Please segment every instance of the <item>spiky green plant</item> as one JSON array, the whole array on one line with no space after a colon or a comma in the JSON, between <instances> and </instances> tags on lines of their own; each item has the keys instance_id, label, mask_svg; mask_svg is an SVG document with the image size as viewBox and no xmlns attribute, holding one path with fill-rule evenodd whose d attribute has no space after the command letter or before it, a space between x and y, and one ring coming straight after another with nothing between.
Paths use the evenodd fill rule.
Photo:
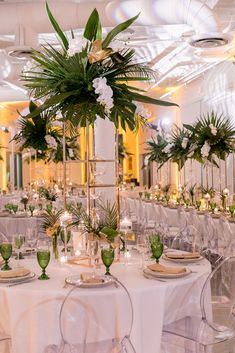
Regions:
<instances>
[{"instance_id":1,"label":"spiky green plant","mask_svg":"<svg viewBox=\"0 0 235 353\"><path fill-rule=\"evenodd\" d=\"M63 213L63 210L56 211L51 209L47 209L49 210L45 210L42 214L42 227L46 232L48 236L51 236L58 235L60 230L60 218Z\"/></svg>"},{"instance_id":2,"label":"spiky green plant","mask_svg":"<svg viewBox=\"0 0 235 353\"><path fill-rule=\"evenodd\" d=\"M36 155L32 155L32 159L44 160L46 162L52 161L55 163L63 162L63 129L56 127L53 125L56 119L52 116L50 111L45 111L42 113L35 116L33 114L37 109L37 105L30 101L29 107L30 115L20 117L19 122L19 132L14 137L14 139L19 146L20 150L27 149L33 149L36 151ZM79 146L77 140L79 135L74 128L69 130L70 135L67 134L65 147L66 149L66 159L79 159ZM46 140L46 136L53 138L56 143L56 147L52 149ZM71 156L71 150L73 151Z\"/></svg>"},{"instance_id":3,"label":"spiky green plant","mask_svg":"<svg viewBox=\"0 0 235 353\"><path fill-rule=\"evenodd\" d=\"M181 128L175 125L171 133L171 138L170 142L172 146L170 150L170 157L171 161L177 163L178 167L180 171L189 157L189 155L194 140L191 132L184 128ZM185 138L187 140L187 144L186 142L184 147L183 143Z\"/></svg>"},{"instance_id":4,"label":"spiky green plant","mask_svg":"<svg viewBox=\"0 0 235 353\"><path fill-rule=\"evenodd\" d=\"M135 50L126 48L116 51L111 49L111 43L117 35L128 28L137 19L138 15L120 24L111 30L103 40L102 37L102 28L98 12L94 9L87 22L83 35L84 45L78 50L71 54L71 43L63 32L46 4L47 13L51 23L60 40L61 48L57 49L48 44L43 46L43 52L33 50L32 57L34 66L26 70L22 76L25 85L35 99L41 99L45 102L33 113L36 115L48 109L55 115L59 110L62 114L64 119L70 121L75 125L84 127L88 124L93 124L98 116L104 119L108 118L118 128L119 122L124 130L128 127L133 131L138 125L143 118L137 118L135 113L137 108L135 102L140 102L158 105L171 106L176 104L155 99L144 95L142 90L130 85L131 81L148 81L156 78L156 73L145 65L137 62L135 58ZM93 82L97 78L105 78L107 85L112 91L113 105L107 113L104 102L97 101L100 95L95 92ZM72 38L75 36L72 31Z\"/></svg>"},{"instance_id":5,"label":"spiky green plant","mask_svg":"<svg viewBox=\"0 0 235 353\"><path fill-rule=\"evenodd\" d=\"M149 162L154 161L159 164L158 168L161 168L162 166L169 158L170 157L168 153L164 152L164 148L168 145L168 143L166 139L160 135L157 135L157 139L156 141L153 137L152 140L146 142L148 149L147 148L149 158Z\"/></svg>"},{"instance_id":6,"label":"spiky green plant","mask_svg":"<svg viewBox=\"0 0 235 353\"><path fill-rule=\"evenodd\" d=\"M228 154L234 152L235 134L235 128L231 121L223 116L223 114L218 114L212 111L199 117L195 124L193 126L185 124L184 123L184 127L193 134L197 147L194 153L193 158L201 163L205 163L205 159L211 162L218 167L218 165L215 159L215 156L224 161ZM202 148L205 144L206 142L209 147L208 156L203 156Z\"/></svg>"},{"instance_id":7,"label":"spiky green plant","mask_svg":"<svg viewBox=\"0 0 235 353\"><path fill-rule=\"evenodd\" d=\"M98 203L96 207L95 214L88 215L87 211L83 208L81 204L71 208L71 212L73 216L73 221L70 225L78 225L82 223L87 233L91 233L98 238L104 235L109 242L113 242L114 237L118 235L117 226L118 228L118 208L115 202L114 205L108 201L105 203Z\"/></svg>"},{"instance_id":8,"label":"spiky green plant","mask_svg":"<svg viewBox=\"0 0 235 353\"><path fill-rule=\"evenodd\" d=\"M132 153L128 152L127 148L126 147L121 139L119 139L118 144L118 155L119 163L123 161L123 160L129 156L133 155Z\"/></svg>"}]
</instances>

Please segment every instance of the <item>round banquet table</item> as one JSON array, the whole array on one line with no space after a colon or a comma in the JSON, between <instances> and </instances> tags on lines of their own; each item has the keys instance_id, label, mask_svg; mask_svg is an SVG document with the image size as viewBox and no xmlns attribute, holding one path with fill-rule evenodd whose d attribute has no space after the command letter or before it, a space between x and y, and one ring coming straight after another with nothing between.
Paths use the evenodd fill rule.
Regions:
<instances>
[{"instance_id":1,"label":"round banquet table","mask_svg":"<svg viewBox=\"0 0 235 353\"><path fill-rule=\"evenodd\" d=\"M182 278L168 279L163 282L152 279L146 279L143 275L139 258L133 251L130 264L116 263L112 265L111 271L128 289L133 302L134 312L134 320L131 338L137 353L160 353L161 334L163 325L188 315L200 315L200 308L199 304L201 290L206 278L211 270L209 262L205 259L196 263L191 263L187 265L193 272L189 275ZM12 353L42 353L48 344L59 344L60 340L59 323L59 313L62 301L70 289L64 287L64 281L67 276L91 270L78 265L62 265L52 260L47 269L50 279L46 281L40 281L36 279L32 282L9 287L5 284L0 284L0 300L1 306L0 329L11 335L12 339ZM94 302L101 291L115 291L120 290L112 286L99 289L90 288L82 289L79 295L90 296ZM35 272L38 276L41 271L35 259L22 260L21 264ZM100 308L102 314L109 315L109 311L105 309L107 303L105 298ZM173 265L161 259L162 264ZM104 274L104 268L102 264L100 271ZM125 320L125 316L119 320ZM111 323L114 318L110 317Z\"/></svg>"},{"instance_id":2,"label":"round banquet table","mask_svg":"<svg viewBox=\"0 0 235 353\"><path fill-rule=\"evenodd\" d=\"M34 217L24 216L24 217L16 215L11 215L13 216L1 216L0 219L0 232L4 234L9 240L11 240L13 235L18 233L19 234L26 234L27 229L37 229L37 231L40 231L42 218L40 217L32 216Z\"/></svg>"}]
</instances>

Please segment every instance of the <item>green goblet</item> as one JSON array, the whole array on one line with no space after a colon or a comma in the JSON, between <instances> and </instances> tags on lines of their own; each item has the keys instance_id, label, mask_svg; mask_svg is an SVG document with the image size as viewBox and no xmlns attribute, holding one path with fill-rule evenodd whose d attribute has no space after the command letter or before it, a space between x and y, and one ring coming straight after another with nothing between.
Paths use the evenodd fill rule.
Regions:
<instances>
[{"instance_id":1,"label":"green goblet","mask_svg":"<svg viewBox=\"0 0 235 353\"><path fill-rule=\"evenodd\" d=\"M201 200L196 200L196 208L199 212L201 205Z\"/></svg>"},{"instance_id":2,"label":"green goblet","mask_svg":"<svg viewBox=\"0 0 235 353\"><path fill-rule=\"evenodd\" d=\"M167 194L165 197L165 199L168 206L170 199L170 195Z\"/></svg>"},{"instance_id":3,"label":"green goblet","mask_svg":"<svg viewBox=\"0 0 235 353\"><path fill-rule=\"evenodd\" d=\"M43 249L39 249L38 251L37 249L37 260L39 265L42 269L42 273L41 276L38 277L39 280L48 280L49 278L49 276L47 275L45 270L49 263L50 259L50 251L48 250Z\"/></svg>"},{"instance_id":4,"label":"green goblet","mask_svg":"<svg viewBox=\"0 0 235 353\"><path fill-rule=\"evenodd\" d=\"M106 268L106 272L105 275L111 275L110 271L110 267L112 264L114 260L114 249L110 248L108 249L102 249L101 251L101 255L102 261Z\"/></svg>"},{"instance_id":5,"label":"green goblet","mask_svg":"<svg viewBox=\"0 0 235 353\"><path fill-rule=\"evenodd\" d=\"M234 205L229 205L229 210L231 218L235 217L234 216L235 209L235 205L233 204Z\"/></svg>"},{"instance_id":6,"label":"green goblet","mask_svg":"<svg viewBox=\"0 0 235 353\"><path fill-rule=\"evenodd\" d=\"M164 248L164 246L160 239L159 235L151 235L149 239L152 255L153 259L154 257L157 263L158 263L161 256L163 252Z\"/></svg>"},{"instance_id":7,"label":"green goblet","mask_svg":"<svg viewBox=\"0 0 235 353\"><path fill-rule=\"evenodd\" d=\"M12 254L12 244L10 243L4 243L0 244L0 251L1 255L5 262L4 266L0 269L3 271L7 271L12 269L11 268L8 264L8 262Z\"/></svg>"},{"instance_id":8,"label":"green goblet","mask_svg":"<svg viewBox=\"0 0 235 353\"><path fill-rule=\"evenodd\" d=\"M61 229L59 233L60 235L61 241L62 239L63 245L65 242L64 229ZM71 231L67 230L66 234L67 232L67 244L69 243L71 236Z\"/></svg>"},{"instance_id":9,"label":"green goblet","mask_svg":"<svg viewBox=\"0 0 235 353\"><path fill-rule=\"evenodd\" d=\"M28 207L30 212L30 216L33 217L33 213L35 209L35 206L33 205L29 205Z\"/></svg>"},{"instance_id":10,"label":"green goblet","mask_svg":"<svg viewBox=\"0 0 235 353\"><path fill-rule=\"evenodd\" d=\"M215 202L211 201L209 204L210 209L211 209L213 215L215 213L215 209L217 205L216 204Z\"/></svg>"},{"instance_id":11,"label":"green goblet","mask_svg":"<svg viewBox=\"0 0 235 353\"><path fill-rule=\"evenodd\" d=\"M18 205L14 205L13 203L12 208L12 210L14 214L16 214L18 210Z\"/></svg>"}]
</instances>

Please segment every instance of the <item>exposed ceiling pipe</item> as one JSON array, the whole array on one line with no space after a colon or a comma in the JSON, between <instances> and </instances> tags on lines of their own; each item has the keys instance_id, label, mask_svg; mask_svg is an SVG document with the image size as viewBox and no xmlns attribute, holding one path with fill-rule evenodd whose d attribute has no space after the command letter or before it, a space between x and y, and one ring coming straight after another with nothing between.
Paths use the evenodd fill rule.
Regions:
<instances>
[{"instance_id":1,"label":"exposed ceiling pipe","mask_svg":"<svg viewBox=\"0 0 235 353\"><path fill-rule=\"evenodd\" d=\"M227 44L231 39L231 37L221 32L221 29L218 20L212 10L204 3L198 0L135 0L122 0L124 1L114 0L106 6L107 13L113 21L120 21L133 15L133 8L136 13L140 12L140 15L135 24L148 25L186 24L192 27L197 35L192 40L190 43L193 46L205 48L219 46Z\"/></svg>"},{"instance_id":2,"label":"exposed ceiling pipe","mask_svg":"<svg viewBox=\"0 0 235 353\"><path fill-rule=\"evenodd\" d=\"M219 24L212 10L205 4L198 0L139 0L135 1L131 0L126 0L120 1L116 0L109 3L106 7L109 15L113 21L120 21L124 18L130 17L133 13L133 8L136 13L141 12L139 19L135 22L144 25L154 25L159 24L163 25L172 24L188 24L198 33L219 32Z\"/></svg>"},{"instance_id":3,"label":"exposed ceiling pipe","mask_svg":"<svg viewBox=\"0 0 235 353\"><path fill-rule=\"evenodd\" d=\"M211 9L205 4L198 0L115 0L110 2L106 1L102 2L88 1L80 3L67 2L63 1L49 1L50 8L64 30L74 29L84 26L91 11L96 7L99 12L103 26L108 27L120 22L140 12L140 15L135 24L144 25L187 24L193 27L196 33L219 32L220 28L217 20ZM53 29L49 22L45 9L45 4L42 2L22 2L18 3L0 3L0 34L14 34L16 27L21 24L28 26L37 33L46 32L51 32Z\"/></svg>"}]
</instances>

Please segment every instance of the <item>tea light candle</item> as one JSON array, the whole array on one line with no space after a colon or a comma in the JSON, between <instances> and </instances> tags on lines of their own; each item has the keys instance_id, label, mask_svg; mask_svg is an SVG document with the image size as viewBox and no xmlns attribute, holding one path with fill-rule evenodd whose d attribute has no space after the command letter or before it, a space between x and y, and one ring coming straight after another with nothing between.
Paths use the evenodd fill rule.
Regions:
<instances>
[{"instance_id":1,"label":"tea light candle","mask_svg":"<svg viewBox=\"0 0 235 353\"><path fill-rule=\"evenodd\" d=\"M60 258L60 262L61 264L65 264L67 261L67 257L64 255L63 254Z\"/></svg>"},{"instance_id":2,"label":"tea light candle","mask_svg":"<svg viewBox=\"0 0 235 353\"><path fill-rule=\"evenodd\" d=\"M228 196L229 195L229 191L226 187L223 191L223 195Z\"/></svg>"},{"instance_id":3,"label":"tea light candle","mask_svg":"<svg viewBox=\"0 0 235 353\"><path fill-rule=\"evenodd\" d=\"M67 222L71 220L72 216L66 211L60 216L60 220L61 224L62 225Z\"/></svg>"},{"instance_id":4,"label":"tea light candle","mask_svg":"<svg viewBox=\"0 0 235 353\"><path fill-rule=\"evenodd\" d=\"M132 223L126 216L120 223L120 231L124 231L125 232L132 229Z\"/></svg>"},{"instance_id":5,"label":"tea light candle","mask_svg":"<svg viewBox=\"0 0 235 353\"><path fill-rule=\"evenodd\" d=\"M206 209L210 208L209 207L209 203L210 197L209 193L206 193L204 197L204 198L206 201Z\"/></svg>"}]
</instances>

